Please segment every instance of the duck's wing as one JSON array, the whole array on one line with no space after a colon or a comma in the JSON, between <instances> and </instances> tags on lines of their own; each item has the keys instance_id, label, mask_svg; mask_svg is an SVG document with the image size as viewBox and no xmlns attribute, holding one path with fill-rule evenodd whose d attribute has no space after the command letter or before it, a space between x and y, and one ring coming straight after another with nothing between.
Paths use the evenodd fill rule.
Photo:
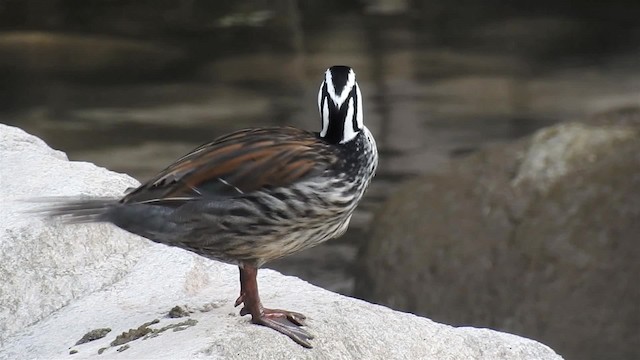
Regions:
<instances>
[{"instance_id":1,"label":"duck's wing","mask_svg":"<svg viewBox=\"0 0 640 360\"><path fill-rule=\"evenodd\" d=\"M178 205L192 199L237 196L267 188L286 186L324 171L340 160L335 152L313 133L294 128L280 127L278 128L262 128L242 130L217 139L210 143L202 145L178 160L149 181L124 197L121 203L157 203Z\"/></svg>"}]
</instances>

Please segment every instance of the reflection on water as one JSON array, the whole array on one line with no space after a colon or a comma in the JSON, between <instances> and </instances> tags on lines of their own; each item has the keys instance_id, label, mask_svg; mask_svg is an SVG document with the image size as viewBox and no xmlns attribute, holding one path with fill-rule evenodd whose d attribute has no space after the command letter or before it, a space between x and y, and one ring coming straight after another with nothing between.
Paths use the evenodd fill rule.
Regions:
<instances>
[{"instance_id":1,"label":"reflection on water","mask_svg":"<svg viewBox=\"0 0 640 360\"><path fill-rule=\"evenodd\" d=\"M562 7L525 11L515 7L506 9L497 4L460 1L454 6L433 2L407 9L405 2L373 1L368 12L351 3L323 5L276 0L274 9L255 1L213 9L197 2L182 1L180 10L160 22L157 14L141 5L124 6L132 12L125 16L112 9L104 18L90 16L81 27L65 9L51 9L51 14L67 14L69 18L30 17L33 26L17 26L0 33L1 110L3 122L18 126L45 139L51 146L66 151L71 159L90 161L144 180L195 146L233 130L249 126L290 125L317 130L320 125L316 107L316 91L325 68L333 64L349 64L356 69L365 99L365 121L376 137L382 158L378 176L344 238L271 265L287 273L298 275L324 287L350 294L352 285L350 270L357 242L364 241L372 210L404 179L443 168L450 157L470 152L487 144L520 137L546 125L614 107L637 104L640 98L639 27L628 14L622 16L613 3L608 14L587 7L581 12L564 11ZM89 9L81 6L73 15Z\"/></svg>"}]
</instances>

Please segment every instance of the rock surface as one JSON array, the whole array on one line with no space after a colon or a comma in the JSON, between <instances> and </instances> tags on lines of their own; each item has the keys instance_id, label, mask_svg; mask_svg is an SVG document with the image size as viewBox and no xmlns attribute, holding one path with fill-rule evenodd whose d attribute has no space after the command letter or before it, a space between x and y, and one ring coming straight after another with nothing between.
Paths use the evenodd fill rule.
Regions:
<instances>
[{"instance_id":1,"label":"rock surface","mask_svg":"<svg viewBox=\"0 0 640 360\"><path fill-rule=\"evenodd\" d=\"M0 209L0 323L0 343L9 336L29 325L49 315L74 299L95 291L122 278L136 262L146 244L110 226L98 225L87 227L67 227L45 221L25 212L35 204L24 201L36 197L69 195L118 196L129 186L137 186L137 181L127 176L113 173L89 163L69 162L64 153L50 149L43 141L26 133L20 129L0 124L0 200L3 205Z\"/></svg>"},{"instance_id":2,"label":"rock surface","mask_svg":"<svg viewBox=\"0 0 640 360\"><path fill-rule=\"evenodd\" d=\"M26 197L52 195L115 195L136 182L131 179L85 163L67 162L63 154L50 149L42 142L18 129L0 125L1 195L4 205L0 211L2 261L0 267L3 285L0 299L2 339L0 359L62 358L72 354L73 358L213 358L217 359L250 358L289 359L293 358L370 359L415 358L444 359L562 359L548 347L529 339L485 329L459 328L435 323L430 320L335 294L270 270L264 270L259 274L263 300L269 305L302 311L309 316L308 327L316 336L313 349L305 349L272 330L250 324L247 317L240 317L233 303L238 292L237 267L207 260L184 251L150 243L106 225L79 225L63 227L55 223L48 223L22 212L35 205L19 201ZM92 330L106 336L78 345L74 345ZM188 311L188 316L174 308L177 304Z\"/></svg>"},{"instance_id":3,"label":"rock surface","mask_svg":"<svg viewBox=\"0 0 640 360\"><path fill-rule=\"evenodd\" d=\"M546 342L570 359L640 358L640 289L637 276L640 272L640 248L638 242L640 231L640 139L640 116L629 116L629 111L592 119L585 123L567 123L541 130L532 137L512 144L492 147L466 158L452 162L450 170L443 174L427 176L412 182L393 195L375 219L372 239L361 252L361 275L356 284L357 296L398 309L428 316L438 321L461 325L486 326L520 334Z\"/></svg>"}]
</instances>

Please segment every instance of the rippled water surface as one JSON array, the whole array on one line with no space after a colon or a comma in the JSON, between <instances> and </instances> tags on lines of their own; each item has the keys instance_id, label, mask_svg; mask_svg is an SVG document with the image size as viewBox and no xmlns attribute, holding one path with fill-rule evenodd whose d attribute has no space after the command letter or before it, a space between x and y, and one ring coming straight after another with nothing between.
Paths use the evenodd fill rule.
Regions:
<instances>
[{"instance_id":1,"label":"rippled water surface","mask_svg":"<svg viewBox=\"0 0 640 360\"><path fill-rule=\"evenodd\" d=\"M294 2L279 2L275 10L258 2L247 8L227 8L195 23L177 21L169 29L117 18L111 23L95 23L91 31L75 28L67 32L61 24L54 31L25 27L0 32L0 70L6 80L0 86L2 122L15 125L45 139L52 147L65 151L71 159L88 161L144 180L196 146L228 132L249 126L288 125L317 130L320 126L315 97L324 69L333 64L347 64L355 67L364 97L365 121L377 140L381 156L380 171L345 237L270 265L286 273L297 275L330 289L351 294L353 262L359 242L366 241L366 231L374 210L402 181L420 174L440 171L451 157L464 155L488 144L511 140L553 123L640 102L640 25L624 17L555 11L504 11L497 13L488 8L409 7L403 2L374 2L396 6L364 9L354 6L334 11L326 7L301 6Z\"/></svg>"}]
</instances>

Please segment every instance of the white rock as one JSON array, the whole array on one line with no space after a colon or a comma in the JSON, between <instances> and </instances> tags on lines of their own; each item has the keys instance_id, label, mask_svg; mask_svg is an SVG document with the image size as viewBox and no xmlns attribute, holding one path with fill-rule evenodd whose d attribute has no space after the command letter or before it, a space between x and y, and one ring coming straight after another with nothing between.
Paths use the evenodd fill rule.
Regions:
<instances>
[{"instance_id":1,"label":"white rock","mask_svg":"<svg viewBox=\"0 0 640 360\"><path fill-rule=\"evenodd\" d=\"M146 243L110 226L98 225L71 227L48 223L34 215L24 213L35 205L23 201L34 197L72 195L118 195L128 187L138 185L135 180L127 176L113 173L89 163L69 162L65 154L51 149L41 140L19 129L0 124L0 229L0 317L0 344L9 336L28 325L40 320L69 303L72 299L80 297L114 282L124 276L135 263L139 255L135 250L145 247Z\"/></svg>"},{"instance_id":2,"label":"white rock","mask_svg":"<svg viewBox=\"0 0 640 360\"><path fill-rule=\"evenodd\" d=\"M67 162L62 154L48 149L44 143L18 129L0 125L0 166L2 173L0 192L4 205L1 210L0 265L0 331L3 337L0 359L101 358L142 358L165 359L196 358L227 359L398 359L562 359L549 348L529 339L485 329L457 328L346 297L318 288L296 278L284 276L272 270L260 270L259 279L263 302L268 306L300 311L308 316L308 330L316 335L313 349L305 349L273 330L250 324L248 317L240 317L233 303L238 294L238 276L236 267L208 260L181 250L154 244L106 225L86 225L64 226L48 223L22 212L35 205L16 201L27 196L69 195L86 194L105 196L118 194L136 181L122 175L110 173L87 163ZM131 341L123 352L109 345L117 335L155 319L160 322L150 327L157 329L189 319L197 320L196 324L179 331L167 330L151 338ZM80 345L73 345L89 330L105 327L113 329L105 338ZM190 318L168 319L166 315L174 305L182 305L192 311Z\"/></svg>"}]
</instances>

